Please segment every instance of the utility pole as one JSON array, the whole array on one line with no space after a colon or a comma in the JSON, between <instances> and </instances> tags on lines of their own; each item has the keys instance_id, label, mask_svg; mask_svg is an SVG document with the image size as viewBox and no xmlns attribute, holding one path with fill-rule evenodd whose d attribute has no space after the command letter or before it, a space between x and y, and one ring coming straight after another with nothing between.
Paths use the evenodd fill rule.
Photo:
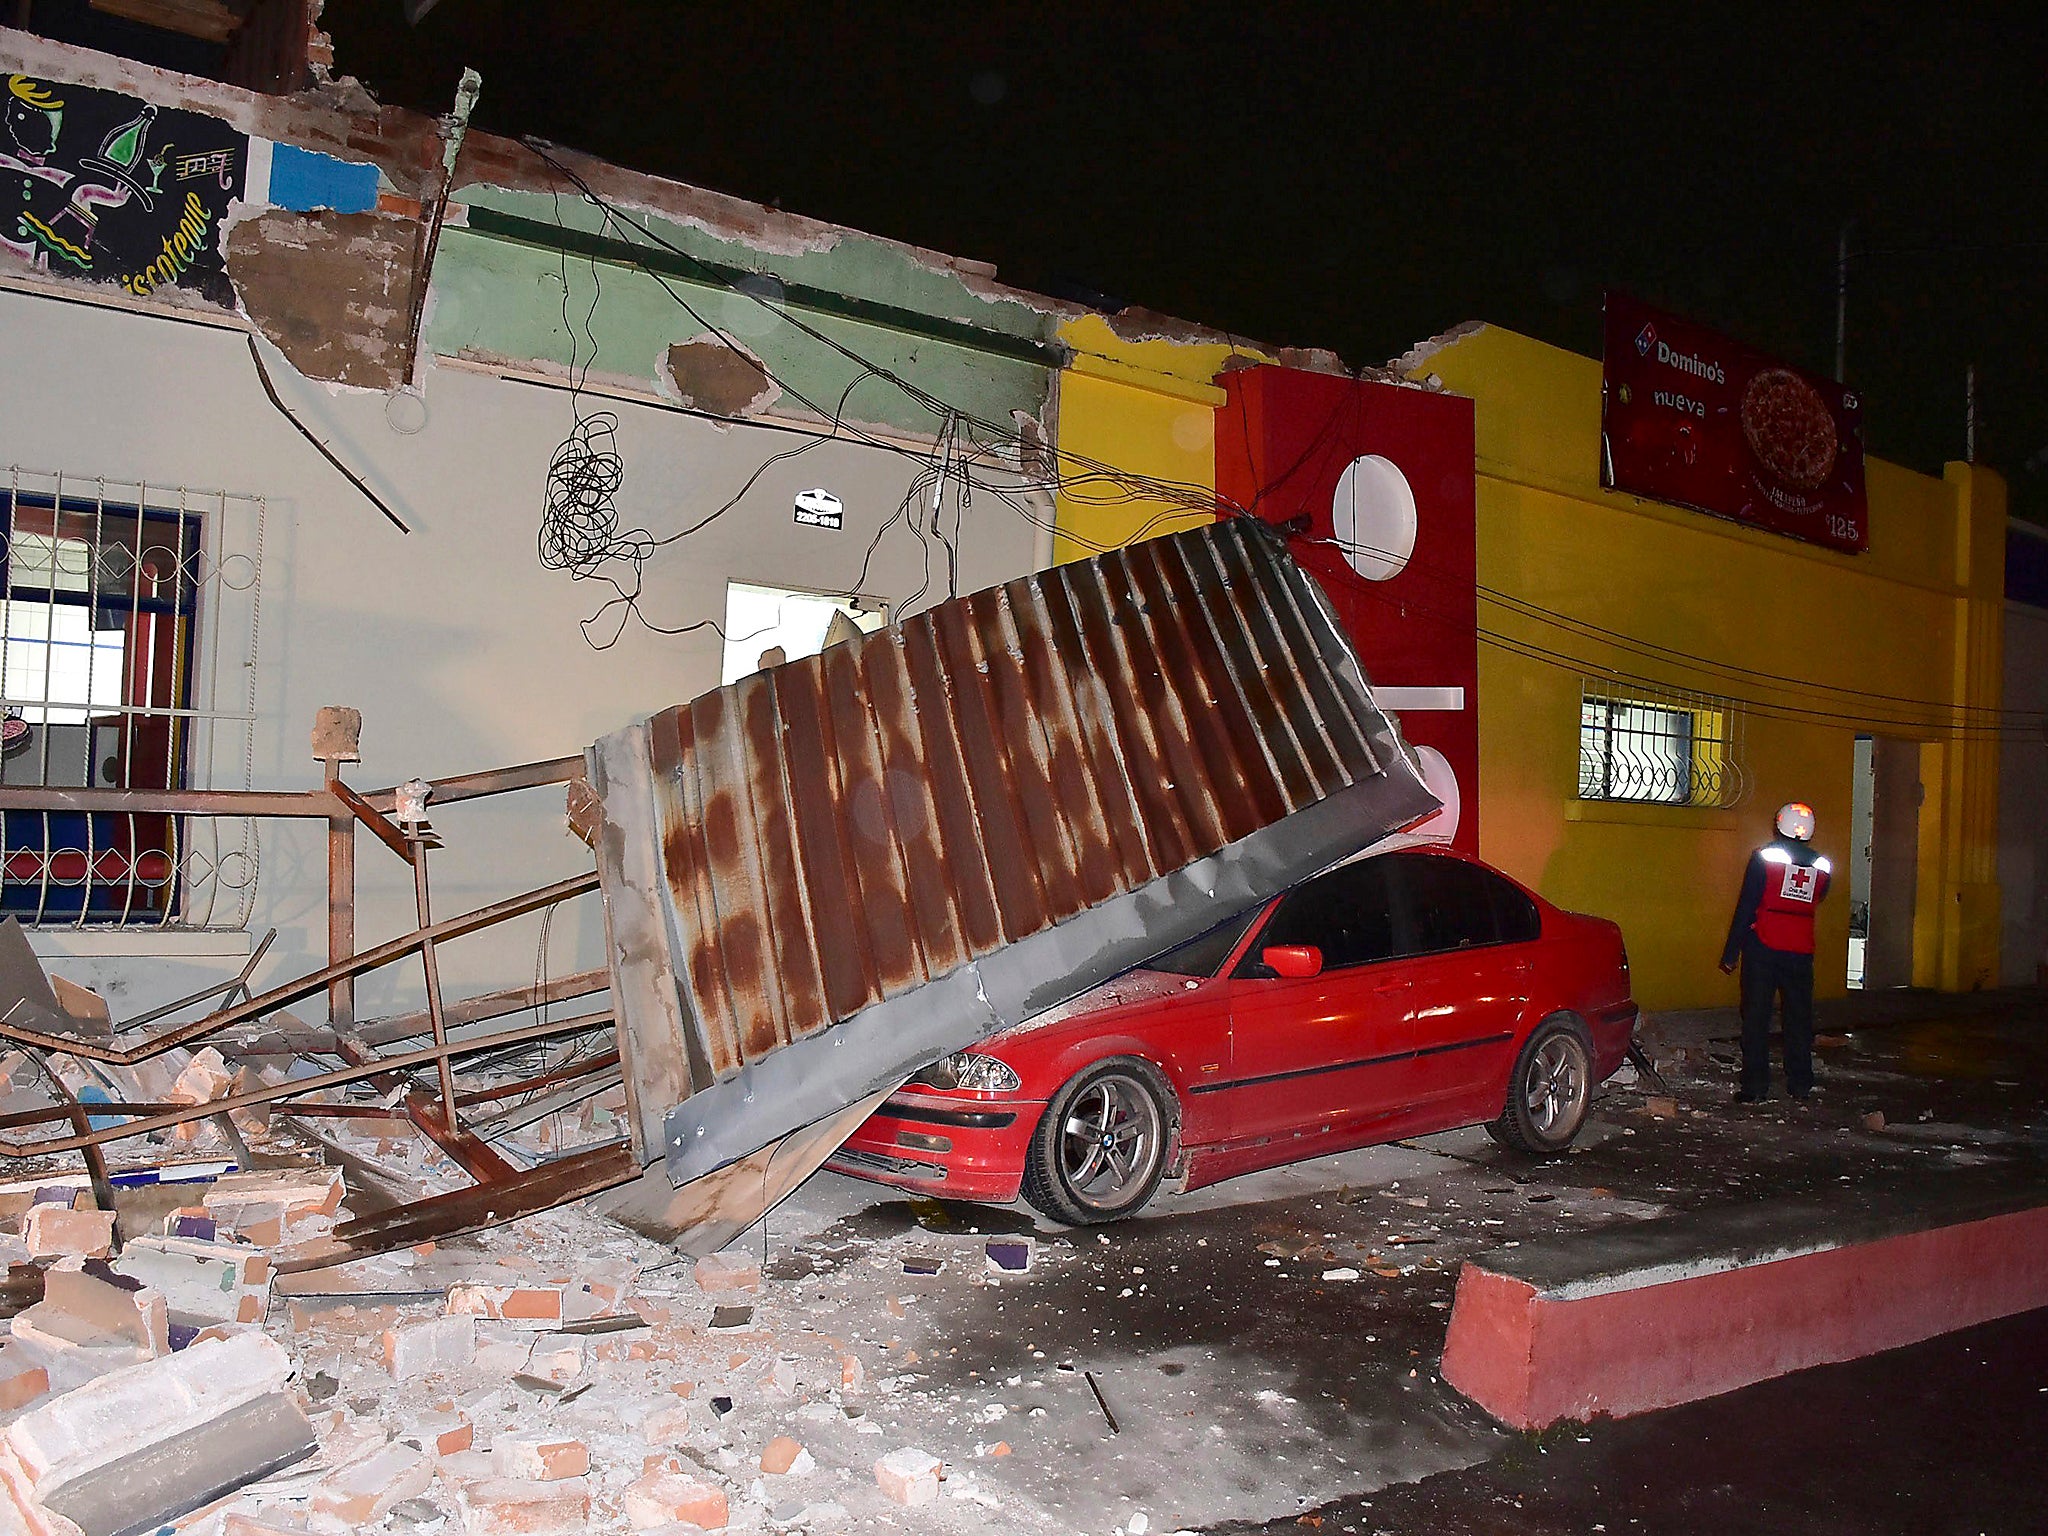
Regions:
<instances>
[{"instance_id":1,"label":"utility pole","mask_svg":"<svg viewBox=\"0 0 2048 1536\"><path fill-rule=\"evenodd\" d=\"M1854 221L1846 221L1841 228L1838 241L1835 366L1834 377L1837 383L1845 382L1846 336L1846 309L1848 288L1849 236Z\"/></svg>"},{"instance_id":2,"label":"utility pole","mask_svg":"<svg viewBox=\"0 0 2048 1536\"><path fill-rule=\"evenodd\" d=\"M1977 368L1973 361L1966 369L1966 463L1975 464L1977 460L1978 408Z\"/></svg>"}]
</instances>

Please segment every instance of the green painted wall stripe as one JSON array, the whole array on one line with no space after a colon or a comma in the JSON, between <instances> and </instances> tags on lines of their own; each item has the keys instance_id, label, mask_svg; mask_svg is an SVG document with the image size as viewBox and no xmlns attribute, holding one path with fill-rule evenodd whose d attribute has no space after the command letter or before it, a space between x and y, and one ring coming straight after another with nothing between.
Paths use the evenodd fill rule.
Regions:
<instances>
[{"instance_id":1,"label":"green painted wall stripe","mask_svg":"<svg viewBox=\"0 0 2048 1536\"><path fill-rule=\"evenodd\" d=\"M788 283L778 278L781 288L779 306L864 323L1000 357L1055 368L1064 367L1072 354L1063 344L1012 335L803 284ZM539 248L651 271L695 282L727 287L761 276L761 272L620 240L481 207L468 210L468 228L475 232Z\"/></svg>"}]
</instances>

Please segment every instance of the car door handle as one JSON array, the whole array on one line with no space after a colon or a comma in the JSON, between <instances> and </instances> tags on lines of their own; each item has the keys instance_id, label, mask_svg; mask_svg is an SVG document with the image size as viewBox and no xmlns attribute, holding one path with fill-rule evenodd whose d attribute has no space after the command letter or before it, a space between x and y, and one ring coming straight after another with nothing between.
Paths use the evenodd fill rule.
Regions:
<instances>
[{"instance_id":1,"label":"car door handle","mask_svg":"<svg viewBox=\"0 0 2048 1536\"><path fill-rule=\"evenodd\" d=\"M1412 982L1407 980L1390 980L1381 982L1374 986L1373 990L1375 994L1389 994L1406 990L1412 986Z\"/></svg>"}]
</instances>

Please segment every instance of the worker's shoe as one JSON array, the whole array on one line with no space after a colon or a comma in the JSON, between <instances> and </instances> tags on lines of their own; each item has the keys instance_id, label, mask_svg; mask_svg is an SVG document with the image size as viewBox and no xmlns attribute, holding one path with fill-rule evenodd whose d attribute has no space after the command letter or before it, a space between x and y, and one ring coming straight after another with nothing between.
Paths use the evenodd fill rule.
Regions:
<instances>
[{"instance_id":1,"label":"worker's shoe","mask_svg":"<svg viewBox=\"0 0 2048 1536\"><path fill-rule=\"evenodd\" d=\"M1733 1097L1733 1102L1737 1104L1754 1104L1764 1102L1768 1097L1768 1090L1755 1090L1745 1087L1737 1091Z\"/></svg>"}]
</instances>

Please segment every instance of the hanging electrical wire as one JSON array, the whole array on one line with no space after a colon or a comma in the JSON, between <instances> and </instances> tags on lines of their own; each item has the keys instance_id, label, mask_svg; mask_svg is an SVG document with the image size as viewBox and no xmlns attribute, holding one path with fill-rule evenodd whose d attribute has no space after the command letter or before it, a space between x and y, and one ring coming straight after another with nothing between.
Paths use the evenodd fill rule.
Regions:
<instances>
[{"instance_id":1,"label":"hanging electrical wire","mask_svg":"<svg viewBox=\"0 0 2048 1536\"><path fill-rule=\"evenodd\" d=\"M786 381L768 373L784 392L828 422L828 432L918 460L921 467L902 503L871 540L849 594L863 589L875 552L898 520L905 523L925 551L924 578L915 594L894 606L899 614L931 587L925 518L912 510L927 489L933 498L929 530L948 552L948 593L956 595L960 522L974 490L990 494L1036 528L1055 532L1087 553L1101 553L1147 537L1159 526L1191 515L1247 516L1309 466L1341 448L1346 413L1358 410L1357 391L1347 391L1296 458L1276 475L1263 477L1250 506L1241 506L1207 486L1140 474L1023 435L949 404L821 331L751 285L735 283L650 225L621 212L537 139L524 142L591 202L626 247L656 247L695 266L704 283L746 299L856 366L857 373L830 416ZM2045 713L1910 697L1756 669L1629 636L1482 584L1475 584L1479 600L1643 659L1720 674L1776 698L1729 697L1769 718L1863 723L1973 734L2040 735ZM925 455L843 421L844 404L854 387L873 378L887 384L931 414L937 423L933 448ZM1114 544L1101 544L1049 520L1029 503L1032 494L1051 494L1071 504L1100 509L1149 504L1161 509ZM1673 684L1620 670L1604 660L1551 649L1418 604L1436 623L1473 631L1481 642L1572 670L1662 687ZM759 360L699 313L660 272L635 257L636 269L659 284L704 330L759 368ZM953 536L945 536L938 513L948 482L957 486ZM1801 705L1802 695L1823 704L1865 701L1880 708L1864 712ZM1033 476L1025 468L1033 452L1049 460L1048 473ZM707 519L655 543L655 548L694 533ZM1247 462L1253 458L1248 419L1244 420Z\"/></svg>"}]
</instances>

